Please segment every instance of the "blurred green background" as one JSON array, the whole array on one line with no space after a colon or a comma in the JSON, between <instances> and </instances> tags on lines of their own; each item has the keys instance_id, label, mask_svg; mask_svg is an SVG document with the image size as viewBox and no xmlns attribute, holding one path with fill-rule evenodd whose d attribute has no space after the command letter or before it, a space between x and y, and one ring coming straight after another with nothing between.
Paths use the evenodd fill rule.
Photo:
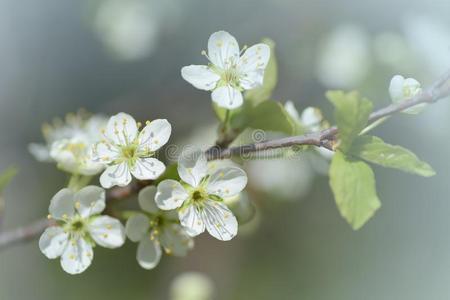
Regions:
<instances>
[{"instance_id":1,"label":"blurred green background","mask_svg":"<svg viewBox=\"0 0 450 300\"><path fill-rule=\"evenodd\" d=\"M324 91L331 88L359 89L373 100L377 107L389 104L388 89L389 79L397 73L417 78L426 85L450 67L450 1L367 0L363 1L243 0L221 1L182 0L110 0L98 1L40 0L0 0L0 170L14 163L21 171L5 194L6 206L3 229L14 228L46 215L49 198L64 185L66 179L51 165L36 162L27 151L28 143L41 141L40 126L43 122L83 107L90 111L110 114L125 111L140 119L168 118L174 127L172 142L201 139L207 145L215 141L207 132L216 130L208 93L197 90L181 79L180 70L183 65L206 63L199 51L205 49L209 35L218 30L228 30L242 44L252 45L267 36L276 42L279 65L279 83L274 96L279 101L293 100L299 109L312 105L323 108L326 116L331 120L331 107L324 98ZM169 291L174 278L185 271L200 271L211 279L215 288L215 299L450 299L450 188L450 159L450 101L444 100L434 105L417 117L397 116L375 131L387 142L404 145L433 166L439 175L426 179L375 167L378 190L382 205L374 219L357 232L353 232L338 213L325 176L315 162L301 158L297 163L276 161L247 164L250 176L250 198L258 206L258 218L252 223L242 228L242 234L231 242L219 242L205 234L196 239L195 249L185 259L164 257L156 270L144 271L135 262L136 244L128 243L122 248L114 251L96 247L94 264L81 276L69 276L62 271L57 260L51 262L40 253L36 240L0 252L0 300L49 299L169 299Z\"/></svg>"}]
</instances>

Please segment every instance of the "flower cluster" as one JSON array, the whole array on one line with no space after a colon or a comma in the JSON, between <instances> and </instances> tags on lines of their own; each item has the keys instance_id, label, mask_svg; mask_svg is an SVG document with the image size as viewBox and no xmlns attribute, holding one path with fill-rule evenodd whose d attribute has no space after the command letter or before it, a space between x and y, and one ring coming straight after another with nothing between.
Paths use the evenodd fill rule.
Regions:
<instances>
[{"instance_id":1,"label":"flower cluster","mask_svg":"<svg viewBox=\"0 0 450 300\"><path fill-rule=\"evenodd\" d=\"M194 246L194 238L206 231L215 238L222 241L229 241L238 234L238 219L241 224L253 216L254 212L243 192L248 180L246 172L237 165L208 164L205 152L196 148L183 152L178 158L176 174L156 157L157 153L169 140L172 130L171 124L165 119L148 120L144 126L128 114L121 112L108 119L102 116L91 116L81 112L67 116L65 121L55 120L52 125L45 125L43 129L46 145L32 144L30 150L38 160L55 162L59 168L72 175L69 185L56 193L50 202L49 217L52 221L39 240L39 246L42 253L50 259L59 258L64 271L71 274L79 274L89 267L93 259L93 248L97 245L108 248L116 248L123 245L126 237L138 244L136 258L141 268L152 269L157 266L164 252L168 255L185 256ZM236 39L224 30L211 34L208 43L208 54L202 53L211 61L207 66L193 65L182 67L181 76L198 89L212 91L212 100L220 107L227 109L236 109L244 103L243 91L255 88L263 84L265 69L269 61L270 49L267 44L259 44L240 50ZM282 116L290 122L293 131L312 134L329 127L320 110L309 106L300 114L289 100L285 105ZM139 211L118 212L109 206L107 212L126 221L125 228L119 220L103 213L106 207L105 189L128 186L134 179L144 181L130 189L140 189L138 196ZM397 75L392 79L389 90L393 102L407 101L422 92L420 83L413 79ZM98 180L101 186L87 185L91 178L103 171ZM318 151L329 159L334 152L318 147ZM406 113L417 113L422 107L417 106L404 111Z\"/></svg>"}]
</instances>

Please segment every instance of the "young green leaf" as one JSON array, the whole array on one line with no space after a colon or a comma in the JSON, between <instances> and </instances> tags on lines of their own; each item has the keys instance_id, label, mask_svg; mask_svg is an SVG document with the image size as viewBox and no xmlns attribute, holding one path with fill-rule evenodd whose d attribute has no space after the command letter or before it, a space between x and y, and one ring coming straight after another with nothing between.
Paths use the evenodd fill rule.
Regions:
<instances>
[{"instance_id":1,"label":"young green leaf","mask_svg":"<svg viewBox=\"0 0 450 300\"><path fill-rule=\"evenodd\" d=\"M368 99L363 98L356 92L345 93L341 91L329 91L326 95L329 100L335 107L335 112L334 114L339 131L338 136L340 140L339 147L344 153L349 150L353 141L364 128L368 121L369 116L372 111L373 105Z\"/></svg>"},{"instance_id":2,"label":"young green leaf","mask_svg":"<svg viewBox=\"0 0 450 300\"><path fill-rule=\"evenodd\" d=\"M349 152L351 154L372 163L378 164L384 167L393 168L406 172L422 176L429 177L435 175L435 172L431 166L425 162L421 161L414 153L402 147L388 144L378 137L365 135L367 136L360 136L356 138Z\"/></svg>"},{"instance_id":3,"label":"young green leaf","mask_svg":"<svg viewBox=\"0 0 450 300\"><path fill-rule=\"evenodd\" d=\"M347 157L344 153L337 151L333 157L329 172L330 178L330 185L334 194L336 203L341 214L352 227L355 231L360 228L373 216L375 212L381 205L376 193L376 187L374 175L372 169L365 162Z\"/></svg>"},{"instance_id":4,"label":"young green leaf","mask_svg":"<svg viewBox=\"0 0 450 300\"><path fill-rule=\"evenodd\" d=\"M4 189L17 174L18 171L17 168L13 167L9 167L1 173L0 174L0 193L2 193Z\"/></svg>"},{"instance_id":5,"label":"young green leaf","mask_svg":"<svg viewBox=\"0 0 450 300\"><path fill-rule=\"evenodd\" d=\"M275 44L272 40L268 39L263 39L263 43L267 44L270 48L270 58L264 74L263 85L248 91L245 94L245 99L254 103L257 104L263 101L270 99L273 91L276 87L278 74L277 75L278 70L275 52Z\"/></svg>"},{"instance_id":6,"label":"young green leaf","mask_svg":"<svg viewBox=\"0 0 450 300\"><path fill-rule=\"evenodd\" d=\"M243 120L240 121L244 123L241 124L242 128L251 127L249 128L260 129L269 131L282 132L292 136L295 133L296 127L295 123L290 115L286 111L284 107L281 103L275 101L269 100L270 101L265 101L252 108L242 111L245 115Z\"/></svg>"}]
</instances>

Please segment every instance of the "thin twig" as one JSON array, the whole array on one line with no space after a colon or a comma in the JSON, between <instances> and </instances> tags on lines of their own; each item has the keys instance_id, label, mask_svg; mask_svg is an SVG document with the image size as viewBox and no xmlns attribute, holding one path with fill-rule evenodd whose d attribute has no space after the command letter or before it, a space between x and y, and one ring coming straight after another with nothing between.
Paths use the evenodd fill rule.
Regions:
<instances>
[{"instance_id":1,"label":"thin twig","mask_svg":"<svg viewBox=\"0 0 450 300\"><path fill-rule=\"evenodd\" d=\"M251 153L273 149L295 146L308 145L322 147L333 150L333 143L339 130L334 126L316 133L311 133L304 135L288 137L250 144L222 149L218 147L212 147L206 151L208 160L225 159L233 156L244 155ZM433 103L445 97L450 95L450 86L446 86L450 81L450 71L436 81L432 86L416 96L408 100L391 104L372 113L369 117L369 124L374 122L380 119L400 112L406 109L422 103Z\"/></svg>"},{"instance_id":2,"label":"thin twig","mask_svg":"<svg viewBox=\"0 0 450 300\"><path fill-rule=\"evenodd\" d=\"M235 147L226 148L222 148L215 146L207 150L206 153L208 160L223 159L238 155L243 155L256 152L279 148L306 145L321 147L332 149L338 130L336 126L334 126L322 131L298 136L288 137ZM396 103L380 109L372 113L369 118L369 123L372 123L380 119L397 113L421 103L433 103L441 99L450 95L450 69L425 91L409 100L404 102ZM42 219L28 225L0 233L0 250L2 250L25 241L33 239L42 233L46 227L52 225L50 220ZM107 200L122 199L136 193L149 183L143 182L137 182L126 187L117 187L110 190L107 195Z\"/></svg>"}]
</instances>

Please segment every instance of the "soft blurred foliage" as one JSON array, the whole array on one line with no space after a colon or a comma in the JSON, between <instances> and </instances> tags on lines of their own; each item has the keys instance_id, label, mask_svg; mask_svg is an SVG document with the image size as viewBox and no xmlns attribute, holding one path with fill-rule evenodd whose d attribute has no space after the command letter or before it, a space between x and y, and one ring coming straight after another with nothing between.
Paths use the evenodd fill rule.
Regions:
<instances>
[{"instance_id":1,"label":"soft blurred foliage","mask_svg":"<svg viewBox=\"0 0 450 300\"><path fill-rule=\"evenodd\" d=\"M205 62L200 54L212 32L223 29L235 35L241 43L250 45L265 37L271 38L277 45L279 75L275 98L282 101L292 99L300 110L309 105L320 107L331 120L331 105L323 99L325 90L332 88L358 89L379 107L388 104L388 86L390 78L397 73L414 77L427 85L450 65L450 1L374 1L235 0L227 1L176 0L81 0L77 1L59 0L24 1L0 0L0 170L13 164L21 170L5 193L6 210L2 229L15 227L46 215L49 198L65 184L65 178L50 165L37 163L27 151L27 143L41 141L40 124L84 106L88 111L112 114L123 110L141 120L167 117L175 127L172 142L200 140L206 145L213 143L214 117L208 94L195 89L181 79L180 67ZM246 163L252 179L247 192L257 209L253 221L239 229L243 233L230 243L217 241L206 235L196 239L195 249L185 259L165 257L156 270L144 271L135 262L136 244L130 243L118 250L96 249L94 263L88 271L79 276L66 275L55 261L50 261L41 254L35 241L0 252L0 299L169 299L174 278L186 271L199 271L210 278L217 299L450 299L450 276L449 195L450 163L446 155L450 150L450 101L441 101L418 116L397 116L375 131L388 143L403 145L431 164L437 172L437 176L427 179L375 167L378 191L383 207L361 231L354 232L339 215L323 171L327 163L318 158L284 162L278 160Z\"/></svg>"}]
</instances>

